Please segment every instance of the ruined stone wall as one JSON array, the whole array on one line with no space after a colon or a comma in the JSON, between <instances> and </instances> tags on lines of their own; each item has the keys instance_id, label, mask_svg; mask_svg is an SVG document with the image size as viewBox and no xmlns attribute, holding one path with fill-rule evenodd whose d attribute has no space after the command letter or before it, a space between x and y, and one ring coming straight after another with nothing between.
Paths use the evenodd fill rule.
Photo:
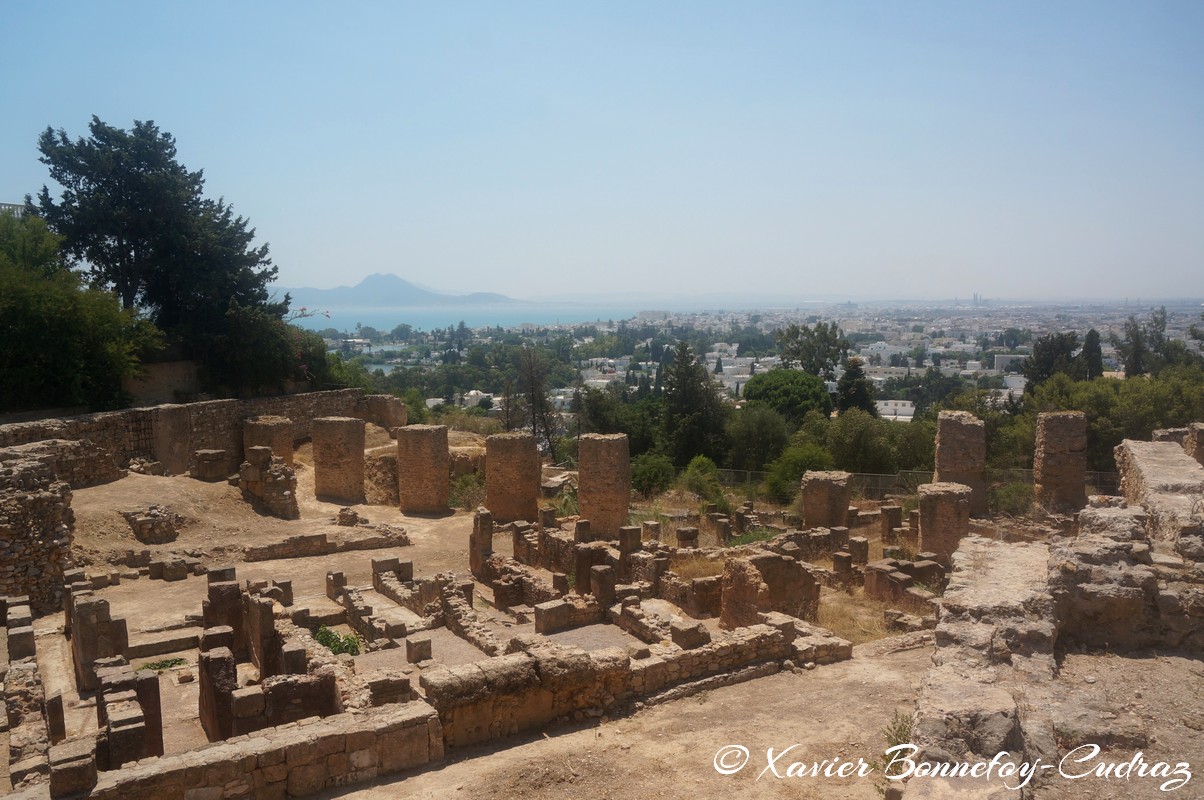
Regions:
<instances>
[{"instance_id":1,"label":"ruined stone wall","mask_svg":"<svg viewBox=\"0 0 1204 800\"><path fill-rule=\"evenodd\" d=\"M398 506L399 501L396 445L370 449L365 455L365 502L372 505Z\"/></svg>"},{"instance_id":2,"label":"ruined stone wall","mask_svg":"<svg viewBox=\"0 0 1204 800\"><path fill-rule=\"evenodd\" d=\"M84 442L84 447L95 448L92 466L82 465L59 477L77 488L121 477L114 469L126 466L133 457L160 461L168 472L180 475L187 471L192 452L205 449L226 451L227 464L222 465L227 475L236 472L243 457L243 425L246 418L270 416L290 419L292 443L310 437L312 419L329 416L353 416L388 427L404 417L404 405L396 398L369 400L359 388L240 400L219 400L185 404L170 404L112 412L0 425L0 448L54 439Z\"/></svg>"},{"instance_id":3,"label":"ruined stone wall","mask_svg":"<svg viewBox=\"0 0 1204 800\"><path fill-rule=\"evenodd\" d=\"M485 481L486 505L492 513L495 521L502 524L516 521L535 521L537 517L541 475L541 462L535 437L525 433L504 433L486 437Z\"/></svg>"},{"instance_id":4,"label":"ruined stone wall","mask_svg":"<svg viewBox=\"0 0 1204 800\"><path fill-rule=\"evenodd\" d=\"M938 417L935 451L935 470L933 481L957 483L971 487L970 512L972 516L984 518L987 514L987 492L985 478L986 456L986 438L985 423L971 413L963 411L940 411Z\"/></svg>"},{"instance_id":5,"label":"ruined stone wall","mask_svg":"<svg viewBox=\"0 0 1204 800\"><path fill-rule=\"evenodd\" d=\"M626 434L586 434L579 437L578 504L581 517L590 521L594 537L617 539L619 528L627 524L631 492L631 480L628 438Z\"/></svg>"},{"instance_id":6,"label":"ruined stone wall","mask_svg":"<svg viewBox=\"0 0 1204 800\"><path fill-rule=\"evenodd\" d=\"M919 486L920 536L922 550L936 555L936 561L946 565L951 564L952 555L957 549L961 540L968 534L972 491L970 487L955 483L932 483Z\"/></svg>"},{"instance_id":7,"label":"ruined stone wall","mask_svg":"<svg viewBox=\"0 0 1204 800\"><path fill-rule=\"evenodd\" d=\"M0 596L29 596L32 608L46 614L62 608L64 571L71 568L71 533L74 523L74 514L71 508L72 492L67 483L55 480L53 460L50 455L29 456L25 448L0 449Z\"/></svg>"},{"instance_id":8,"label":"ruined stone wall","mask_svg":"<svg viewBox=\"0 0 1204 800\"><path fill-rule=\"evenodd\" d=\"M1185 452L1204 467L1204 422L1191 423L1188 430L1188 434L1184 442L1184 446Z\"/></svg>"},{"instance_id":9,"label":"ruined stone wall","mask_svg":"<svg viewBox=\"0 0 1204 800\"><path fill-rule=\"evenodd\" d=\"M1034 492L1037 500L1057 513L1071 513L1086 506L1086 475L1087 419L1082 411L1042 413L1038 414L1034 463Z\"/></svg>"},{"instance_id":10,"label":"ruined stone wall","mask_svg":"<svg viewBox=\"0 0 1204 800\"><path fill-rule=\"evenodd\" d=\"M1204 495L1204 467L1188 455L1183 448L1173 442L1141 442L1125 440L1113 451L1120 475L1120 492L1131 503L1143 505L1148 513L1149 537L1156 542L1166 543L1181 555L1196 561L1204 561L1204 506L1199 501Z\"/></svg>"},{"instance_id":11,"label":"ruined stone wall","mask_svg":"<svg viewBox=\"0 0 1204 800\"><path fill-rule=\"evenodd\" d=\"M266 730L262 734L128 765L119 770L100 772L95 786L88 796L92 800L156 800L169 797L298 797L364 782L444 759L442 728L433 707L418 700L317 719L304 720L291 726ZM31 800L45 797L44 787L40 795L35 789L12 794L13 800Z\"/></svg>"},{"instance_id":12,"label":"ruined stone wall","mask_svg":"<svg viewBox=\"0 0 1204 800\"><path fill-rule=\"evenodd\" d=\"M721 622L728 629L758 624L764 612L777 612L800 618L814 618L818 608L820 585L817 575L809 565L778 554L765 553L747 558L731 558L726 561L722 581L722 595Z\"/></svg>"},{"instance_id":13,"label":"ruined stone wall","mask_svg":"<svg viewBox=\"0 0 1204 800\"><path fill-rule=\"evenodd\" d=\"M448 510L450 493L449 470L448 432L446 426L426 425L411 425L397 429L397 460L399 505L403 513L441 513Z\"/></svg>"},{"instance_id":14,"label":"ruined stone wall","mask_svg":"<svg viewBox=\"0 0 1204 800\"><path fill-rule=\"evenodd\" d=\"M809 471L804 474L802 485L804 524L805 528L828 528L845 526L852 492L849 473L834 471Z\"/></svg>"},{"instance_id":15,"label":"ruined stone wall","mask_svg":"<svg viewBox=\"0 0 1204 800\"><path fill-rule=\"evenodd\" d=\"M266 415L245 419L243 429L243 446L244 458L249 460L252 447L265 446L270 448L274 456L279 457L290 467L294 467L294 445L292 421L286 417Z\"/></svg>"},{"instance_id":16,"label":"ruined stone wall","mask_svg":"<svg viewBox=\"0 0 1204 800\"><path fill-rule=\"evenodd\" d=\"M350 417L322 417L312 421L312 435L315 490L315 496L337 502L360 503L364 502L364 460L365 424L362 419Z\"/></svg>"}]
</instances>

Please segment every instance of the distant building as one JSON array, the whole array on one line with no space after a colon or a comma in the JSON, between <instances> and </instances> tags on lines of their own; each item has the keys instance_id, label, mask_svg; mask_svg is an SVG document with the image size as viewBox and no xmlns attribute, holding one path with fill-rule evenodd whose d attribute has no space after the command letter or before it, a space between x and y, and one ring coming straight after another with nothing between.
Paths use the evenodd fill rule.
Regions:
<instances>
[{"instance_id":1,"label":"distant building","mask_svg":"<svg viewBox=\"0 0 1204 800\"><path fill-rule=\"evenodd\" d=\"M25 208L23 204L0 203L0 213L6 213L19 218L24 216Z\"/></svg>"},{"instance_id":2,"label":"distant building","mask_svg":"<svg viewBox=\"0 0 1204 800\"><path fill-rule=\"evenodd\" d=\"M877 400L875 404L880 417L889 421L906 422L912 421L915 411L914 402L903 400Z\"/></svg>"}]
</instances>

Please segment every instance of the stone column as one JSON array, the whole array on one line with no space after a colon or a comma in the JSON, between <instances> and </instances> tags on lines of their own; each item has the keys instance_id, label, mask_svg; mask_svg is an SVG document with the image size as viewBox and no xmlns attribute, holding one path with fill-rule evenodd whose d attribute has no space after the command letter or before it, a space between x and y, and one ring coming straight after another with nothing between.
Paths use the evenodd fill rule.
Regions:
<instances>
[{"instance_id":1,"label":"stone column","mask_svg":"<svg viewBox=\"0 0 1204 800\"><path fill-rule=\"evenodd\" d=\"M804 527L809 529L823 527L829 528L845 526L852 493L849 473L836 471L809 471L804 474L802 483L804 522Z\"/></svg>"},{"instance_id":2,"label":"stone column","mask_svg":"<svg viewBox=\"0 0 1204 800\"><path fill-rule=\"evenodd\" d=\"M937 483L946 482L962 484L971 487L971 515L984 518L987 514L987 492L985 480L986 452L986 438L985 423L971 413L962 411L941 411L938 416L935 452L935 471L933 481Z\"/></svg>"},{"instance_id":3,"label":"stone column","mask_svg":"<svg viewBox=\"0 0 1204 800\"><path fill-rule=\"evenodd\" d=\"M584 434L579 439L578 505L581 516L590 520L595 538L617 539L619 528L627 524L630 502L631 482L628 438L626 434Z\"/></svg>"},{"instance_id":4,"label":"stone column","mask_svg":"<svg viewBox=\"0 0 1204 800\"><path fill-rule=\"evenodd\" d=\"M939 562L946 566L951 565L951 556L957 549L962 538L968 535L972 489L964 484L946 483L923 484L919 487L920 523L920 549L936 554Z\"/></svg>"},{"instance_id":5,"label":"stone column","mask_svg":"<svg viewBox=\"0 0 1204 800\"><path fill-rule=\"evenodd\" d=\"M540 489L541 467L539 452L534 435L525 433L506 433L489 436L486 440L485 480L486 504L496 521L503 524L520 520L534 522L537 518Z\"/></svg>"},{"instance_id":6,"label":"stone column","mask_svg":"<svg viewBox=\"0 0 1204 800\"><path fill-rule=\"evenodd\" d=\"M279 416L259 416L246 419L243 425L244 460L250 460L251 447L264 446L271 448L272 455L283 459L289 467L294 467L293 427L290 418Z\"/></svg>"},{"instance_id":7,"label":"stone column","mask_svg":"<svg viewBox=\"0 0 1204 800\"><path fill-rule=\"evenodd\" d=\"M450 489L449 481L450 461L448 446L448 430L446 426L424 425L410 425L396 429L398 454L397 462L400 508L403 513L440 513L448 510Z\"/></svg>"},{"instance_id":8,"label":"stone column","mask_svg":"<svg viewBox=\"0 0 1204 800\"><path fill-rule=\"evenodd\" d=\"M348 503L361 503L365 500L364 483L364 466L365 424L363 420L350 417L324 417L313 419L311 431L313 448L315 495L319 498L333 502Z\"/></svg>"},{"instance_id":9,"label":"stone column","mask_svg":"<svg viewBox=\"0 0 1204 800\"><path fill-rule=\"evenodd\" d=\"M1038 415L1034 464L1034 494L1038 501L1057 513L1072 513L1086 506L1086 469L1087 423L1086 415L1079 411L1042 413Z\"/></svg>"}]
</instances>

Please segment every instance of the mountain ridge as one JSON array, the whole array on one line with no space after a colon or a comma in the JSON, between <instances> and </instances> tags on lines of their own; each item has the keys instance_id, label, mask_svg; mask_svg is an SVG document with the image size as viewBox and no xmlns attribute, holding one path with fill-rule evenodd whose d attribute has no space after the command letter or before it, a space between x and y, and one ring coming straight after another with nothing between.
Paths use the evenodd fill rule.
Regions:
<instances>
[{"instance_id":1,"label":"mountain ridge","mask_svg":"<svg viewBox=\"0 0 1204 800\"><path fill-rule=\"evenodd\" d=\"M367 276L354 286L341 285L330 289L307 287L290 288L277 286L273 288L278 295L289 294L291 299L290 306L294 309L302 307L396 307L442 305L502 305L521 304L523 302L497 293L478 292L461 295L441 293L422 288L392 273L374 273Z\"/></svg>"}]
</instances>

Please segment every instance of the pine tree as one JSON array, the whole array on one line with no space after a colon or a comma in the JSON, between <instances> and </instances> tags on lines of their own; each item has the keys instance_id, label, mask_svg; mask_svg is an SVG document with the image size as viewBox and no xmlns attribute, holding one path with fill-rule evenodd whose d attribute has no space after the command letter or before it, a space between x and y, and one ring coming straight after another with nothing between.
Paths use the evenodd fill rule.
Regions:
<instances>
[{"instance_id":1,"label":"pine tree","mask_svg":"<svg viewBox=\"0 0 1204 800\"><path fill-rule=\"evenodd\" d=\"M873 396L873 390L869 380L865 375L861 359L855 356L848 358L845 362L845 370L837 385L837 406L841 414L852 408L857 408L877 417L877 411Z\"/></svg>"}]
</instances>

